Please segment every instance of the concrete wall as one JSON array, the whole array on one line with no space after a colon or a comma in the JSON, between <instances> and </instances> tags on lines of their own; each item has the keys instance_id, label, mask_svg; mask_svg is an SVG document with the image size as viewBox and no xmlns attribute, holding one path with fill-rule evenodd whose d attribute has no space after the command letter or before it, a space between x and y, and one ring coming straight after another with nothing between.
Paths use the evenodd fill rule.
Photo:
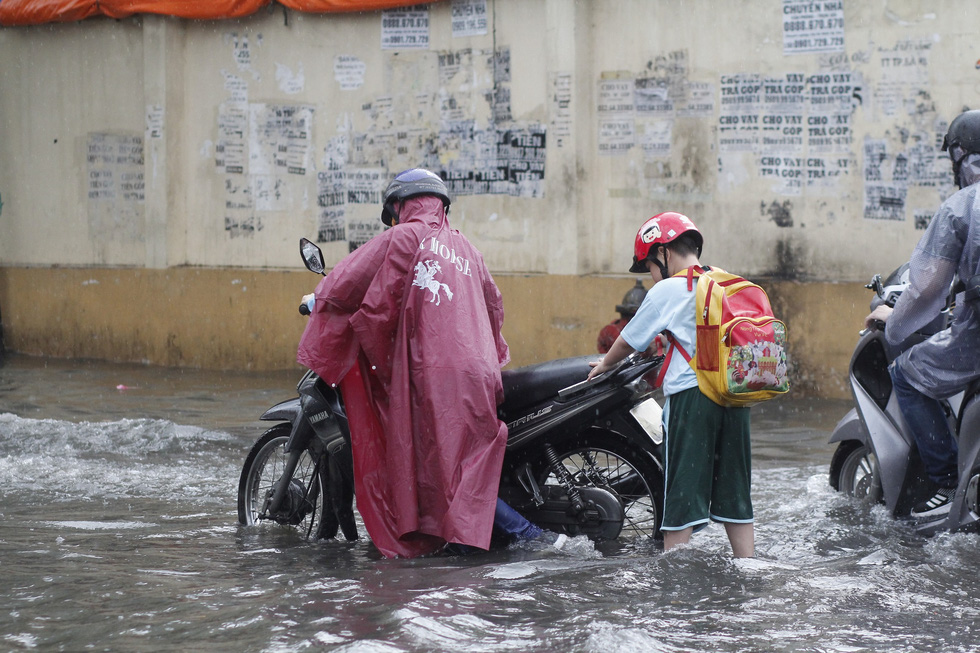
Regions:
<instances>
[{"instance_id":1,"label":"concrete wall","mask_svg":"<svg viewBox=\"0 0 980 653\"><path fill-rule=\"evenodd\" d=\"M290 365L301 324L293 306L314 279L298 269L298 236L317 236L331 264L378 230L378 194L393 173L421 163L446 175L456 197L451 219L483 252L505 295L508 336L516 364L594 351L595 336L633 282L627 274L633 234L642 220L665 209L687 212L706 233L705 261L764 280L788 323L801 387L832 396L844 391L840 381L868 298L860 283L899 264L911 250L936 206L952 191L948 166L937 148L949 119L978 101L978 4L954 1L712 0L490 0L472 3L436 2L424 13L300 14L275 6L240 21L188 21L152 16L0 30L0 310L8 349L57 356L90 356L176 365L270 367ZM464 7L486 7L485 24L464 35L452 25ZM404 36L427 40L424 48L388 47Z\"/></svg>"}]
</instances>

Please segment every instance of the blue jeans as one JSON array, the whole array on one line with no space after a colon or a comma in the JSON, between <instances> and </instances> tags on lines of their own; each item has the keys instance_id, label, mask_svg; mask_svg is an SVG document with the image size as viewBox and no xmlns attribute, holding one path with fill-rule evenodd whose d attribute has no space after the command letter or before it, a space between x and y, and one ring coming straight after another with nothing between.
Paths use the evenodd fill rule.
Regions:
<instances>
[{"instance_id":1,"label":"blue jeans","mask_svg":"<svg viewBox=\"0 0 980 653\"><path fill-rule=\"evenodd\" d=\"M958 450L957 443L951 432L942 406L939 401L921 393L908 382L898 365L892 365L889 369L901 412L912 433L925 468L931 480L942 488L954 488L957 484L957 466Z\"/></svg>"},{"instance_id":2,"label":"blue jeans","mask_svg":"<svg viewBox=\"0 0 980 653\"><path fill-rule=\"evenodd\" d=\"M505 533L521 541L534 539L538 537L542 534L542 529L529 521L502 500L498 498L497 500L494 519L494 527L499 529Z\"/></svg>"}]
</instances>

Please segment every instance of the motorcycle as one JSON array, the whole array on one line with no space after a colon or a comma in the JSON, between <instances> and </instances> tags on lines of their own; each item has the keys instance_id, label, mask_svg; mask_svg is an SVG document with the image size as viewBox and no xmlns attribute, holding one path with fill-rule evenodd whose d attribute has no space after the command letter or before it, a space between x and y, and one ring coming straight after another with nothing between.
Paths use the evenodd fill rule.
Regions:
<instances>
[{"instance_id":1,"label":"motorcycle","mask_svg":"<svg viewBox=\"0 0 980 653\"><path fill-rule=\"evenodd\" d=\"M591 369L588 356L555 360L502 372L505 398L497 413L509 428L498 496L538 526L571 536L585 535L596 541L660 536L659 525L663 507L663 454L660 404L655 400L653 384L664 356L632 355L606 374L584 381ZM239 482L237 514L242 525L274 525L298 529L307 539L334 538L340 530L349 541L358 537L353 507L353 471L350 431L340 390L322 381L314 371L307 371L297 385L297 397L272 406L260 419L277 422L258 439L245 459ZM300 251L307 269L325 275L324 255L313 242L301 238ZM308 316L311 307L305 300L299 311Z\"/></svg>"},{"instance_id":2,"label":"motorcycle","mask_svg":"<svg viewBox=\"0 0 980 653\"><path fill-rule=\"evenodd\" d=\"M980 382L975 382L963 391L941 402L958 445L958 483L949 513L929 520L911 518L911 510L917 503L930 497L934 489L926 473L911 433L901 414L887 366L905 350L947 327L954 307L955 287L944 310L928 325L896 347L885 341L883 323L862 331L849 366L849 380L856 405L837 424L828 442L838 444L830 465L830 484L836 490L869 502L882 503L895 518L910 519L916 531L927 536L946 531L980 531L980 507L978 503L978 483L980 479ZM871 310L882 304L893 306L909 284L907 262L883 280L877 274L866 287L874 291Z\"/></svg>"}]
</instances>

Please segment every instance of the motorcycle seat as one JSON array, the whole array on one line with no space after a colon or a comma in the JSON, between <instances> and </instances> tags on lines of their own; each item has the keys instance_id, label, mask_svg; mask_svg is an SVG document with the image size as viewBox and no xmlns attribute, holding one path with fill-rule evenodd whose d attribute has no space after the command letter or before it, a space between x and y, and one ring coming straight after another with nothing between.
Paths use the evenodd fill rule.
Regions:
<instances>
[{"instance_id":1,"label":"motorcycle seat","mask_svg":"<svg viewBox=\"0 0 980 653\"><path fill-rule=\"evenodd\" d=\"M505 399L498 409L498 415L504 421L519 416L523 409L556 396L559 390L585 380L591 368L588 362L596 360L597 356L584 356L549 361L502 372L502 377Z\"/></svg>"}]
</instances>

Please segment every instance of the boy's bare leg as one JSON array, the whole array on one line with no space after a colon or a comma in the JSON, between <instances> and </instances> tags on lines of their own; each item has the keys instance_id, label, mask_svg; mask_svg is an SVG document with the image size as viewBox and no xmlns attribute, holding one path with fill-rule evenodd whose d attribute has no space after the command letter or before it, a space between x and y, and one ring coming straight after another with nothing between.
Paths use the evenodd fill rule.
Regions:
<instances>
[{"instance_id":1,"label":"boy's bare leg","mask_svg":"<svg viewBox=\"0 0 980 653\"><path fill-rule=\"evenodd\" d=\"M754 523L725 523L726 533L731 544L734 556L737 558L754 557ZM666 533L665 535L665 550L666 548Z\"/></svg>"},{"instance_id":2,"label":"boy's bare leg","mask_svg":"<svg viewBox=\"0 0 980 653\"><path fill-rule=\"evenodd\" d=\"M664 541L664 550L665 552L679 545L688 543L690 540L693 532L693 528L688 528L678 531L663 531Z\"/></svg>"}]
</instances>

